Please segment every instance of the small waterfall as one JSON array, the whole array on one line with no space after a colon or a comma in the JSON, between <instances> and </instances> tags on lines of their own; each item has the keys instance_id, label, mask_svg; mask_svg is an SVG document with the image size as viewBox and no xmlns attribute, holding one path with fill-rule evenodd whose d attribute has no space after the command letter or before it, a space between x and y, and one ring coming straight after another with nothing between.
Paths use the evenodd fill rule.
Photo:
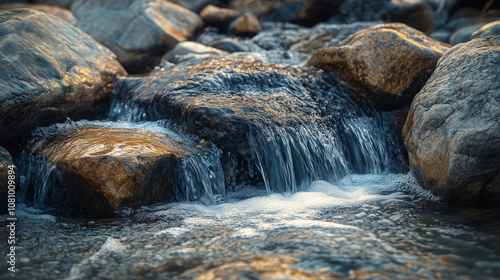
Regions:
<instances>
[{"instance_id":1,"label":"small waterfall","mask_svg":"<svg viewBox=\"0 0 500 280\"><path fill-rule=\"evenodd\" d=\"M212 149L204 153L191 156L181 160L178 170L178 177L179 185L176 192L177 199L193 201L200 201L206 204L222 203L224 201L225 193L224 175L220 159L220 151L217 149Z\"/></svg>"},{"instance_id":2,"label":"small waterfall","mask_svg":"<svg viewBox=\"0 0 500 280\"><path fill-rule=\"evenodd\" d=\"M264 180L268 192L295 192L306 188L315 180L335 181L346 175L348 171L348 166L336 136L330 131L315 126L311 127L301 126L293 128L260 126L258 130L254 129L249 133L249 144L255 158L255 163Z\"/></svg>"}]
</instances>

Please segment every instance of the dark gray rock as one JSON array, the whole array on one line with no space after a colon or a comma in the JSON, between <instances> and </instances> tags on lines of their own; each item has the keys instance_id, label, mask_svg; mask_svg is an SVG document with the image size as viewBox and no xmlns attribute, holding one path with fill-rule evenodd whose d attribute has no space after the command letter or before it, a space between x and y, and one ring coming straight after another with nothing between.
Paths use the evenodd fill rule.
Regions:
<instances>
[{"instance_id":1,"label":"dark gray rock","mask_svg":"<svg viewBox=\"0 0 500 280\"><path fill-rule=\"evenodd\" d=\"M212 47L225 51L230 52L245 52L250 51L249 47L245 44L235 39L229 38L226 38L219 40L212 43Z\"/></svg>"},{"instance_id":2,"label":"dark gray rock","mask_svg":"<svg viewBox=\"0 0 500 280\"><path fill-rule=\"evenodd\" d=\"M178 43L187 40L194 40L199 34L203 27L203 22L198 15L178 5L162 0L126 0L122 1L106 0L91 0L87 1L78 1L72 4L71 10L77 19L75 26L90 35L97 41L107 47L116 54L119 61L129 73L139 73L149 71L159 64L163 55Z\"/></svg>"},{"instance_id":3,"label":"dark gray rock","mask_svg":"<svg viewBox=\"0 0 500 280\"><path fill-rule=\"evenodd\" d=\"M500 199L500 70L498 66L500 59L500 21L486 25L474 33L471 41L456 46L450 50L441 58L435 71L424 87L414 99L404 130L405 141L409 154L410 167L421 184L446 200L454 203L473 202L484 200L494 201Z\"/></svg>"},{"instance_id":4,"label":"dark gray rock","mask_svg":"<svg viewBox=\"0 0 500 280\"><path fill-rule=\"evenodd\" d=\"M450 44L452 45L456 45L460 43L464 43L469 41L470 40L473 33L478 30L484 25L481 24L479 25L475 25L462 28L456 31L451 35L450 40Z\"/></svg>"},{"instance_id":5,"label":"dark gray rock","mask_svg":"<svg viewBox=\"0 0 500 280\"><path fill-rule=\"evenodd\" d=\"M36 127L64 121L68 118L88 118L108 110L114 83L118 75L126 75L125 71L116 60L114 54L96 42L85 33L48 14L32 10L16 9L0 12L0 33L4 35L0 41L0 107L0 144L7 147L20 144L23 136Z\"/></svg>"}]
</instances>

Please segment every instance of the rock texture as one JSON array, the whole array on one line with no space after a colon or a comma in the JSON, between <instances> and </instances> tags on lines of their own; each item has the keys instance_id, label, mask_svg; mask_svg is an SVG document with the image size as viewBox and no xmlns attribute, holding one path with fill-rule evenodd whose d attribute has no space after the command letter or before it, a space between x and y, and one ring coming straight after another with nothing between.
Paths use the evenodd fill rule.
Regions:
<instances>
[{"instance_id":1,"label":"rock texture","mask_svg":"<svg viewBox=\"0 0 500 280\"><path fill-rule=\"evenodd\" d=\"M246 13L235 20L230 24L229 28L229 32L234 34L238 36L247 37L252 37L258 34L262 29L262 28L256 16L250 13Z\"/></svg>"},{"instance_id":2,"label":"rock texture","mask_svg":"<svg viewBox=\"0 0 500 280\"><path fill-rule=\"evenodd\" d=\"M19 186L19 181L20 175L18 172L17 167L12 168L14 169L9 169L9 167L14 165L12 158L8 151L4 148L0 146L0 215L6 212L8 204L8 198L9 174L9 170L14 171L15 174L11 174L11 176L14 175L14 185L17 189Z\"/></svg>"},{"instance_id":3,"label":"rock texture","mask_svg":"<svg viewBox=\"0 0 500 280\"><path fill-rule=\"evenodd\" d=\"M419 31L402 24L392 23L377 25L373 27L359 31L340 43L336 46L324 49L315 54L306 65L331 71L361 92L381 108L385 110L391 110L400 108L409 103L431 75L439 58L448 50L449 46L427 36Z\"/></svg>"},{"instance_id":4,"label":"rock texture","mask_svg":"<svg viewBox=\"0 0 500 280\"><path fill-rule=\"evenodd\" d=\"M409 154L410 166L420 183L448 201L457 203L484 200L500 200L500 71L498 66L500 59L500 21L485 26L473 34L471 41L454 47L442 57L435 72L414 100L404 130L405 141Z\"/></svg>"},{"instance_id":5,"label":"rock texture","mask_svg":"<svg viewBox=\"0 0 500 280\"><path fill-rule=\"evenodd\" d=\"M201 11L200 15L206 25L213 26L221 28L228 27L229 23L237 18L241 15L239 11L233 9L221 8L217 7L213 5L208 5Z\"/></svg>"},{"instance_id":6,"label":"rock texture","mask_svg":"<svg viewBox=\"0 0 500 280\"><path fill-rule=\"evenodd\" d=\"M79 208L94 212L108 214L122 207L137 208L141 206L163 201L173 193L177 167L181 159L200 151L192 141L181 141L179 135L170 135L164 132L138 129L99 127L88 126L67 130L63 130L37 139L31 146L31 153L54 165L57 170L59 179L53 183L67 190L71 203Z\"/></svg>"},{"instance_id":7,"label":"rock texture","mask_svg":"<svg viewBox=\"0 0 500 280\"><path fill-rule=\"evenodd\" d=\"M22 9L14 9L0 12L0 33L4 35L0 41L0 107L0 144L6 146L20 144L23 136L36 127L64 121L68 118L88 118L107 110L111 101L112 89L117 76L127 74L111 52L100 45L87 35L56 18L38 11Z\"/></svg>"},{"instance_id":8,"label":"rock texture","mask_svg":"<svg viewBox=\"0 0 500 280\"><path fill-rule=\"evenodd\" d=\"M107 47L116 54L119 61L129 73L136 73L147 72L160 63L162 56L180 42L188 40L194 40L199 34L203 27L203 22L198 15L178 5L162 0L128 0L124 1L106 0L78 1L72 5L72 10L77 19L75 26L90 35L97 41Z\"/></svg>"}]
</instances>

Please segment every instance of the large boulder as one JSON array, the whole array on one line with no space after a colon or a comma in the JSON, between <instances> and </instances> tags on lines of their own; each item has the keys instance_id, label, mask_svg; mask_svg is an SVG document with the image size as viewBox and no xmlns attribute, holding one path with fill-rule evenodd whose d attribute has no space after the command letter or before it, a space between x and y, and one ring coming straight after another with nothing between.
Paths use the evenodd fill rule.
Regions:
<instances>
[{"instance_id":1,"label":"large boulder","mask_svg":"<svg viewBox=\"0 0 500 280\"><path fill-rule=\"evenodd\" d=\"M178 5L162 0L128 0L124 1L106 0L91 0L89 1L78 1L73 4L71 9L77 20L75 26L90 35L97 41L107 47L116 54L119 61L129 73L136 73L147 72L159 64L163 55L178 43L187 40L194 40L202 30L203 22L198 15Z\"/></svg>"},{"instance_id":2,"label":"large boulder","mask_svg":"<svg viewBox=\"0 0 500 280\"><path fill-rule=\"evenodd\" d=\"M17 168L14 164L11 156L8 151L4 148L0 146L0 214L5 213L7 209L9 204L8 199L15 198L15 192L19 186L19 181L20 175L18 172Z\"/></svg>"},{"instance_id":3,"label":"large boulder","mask_svg":"<svg viewBox=\"0 0 500 280\"><path fill-rule=\"evenodd\" d=\"M27 200L33 200L36 207L56 205L62 202L61 196L67 196L73 206L93 212L108 214L122 207L137 208L141 206L163 201L172 195L178 181L177 174L179 164L182 159L204 151L206 147L161 127L143 128L107 127L102 124L84 124L73 126L52 127L37 132L28 150L35 159L24 161L32 164L25 167L28 171ZM54 167L42 169L35 165L45 162ZM51 185L52 191L43 190ZM47 170L47 175L40 171ZM33 174L33 170L37 170L37 174ZM44 182L48 178L53 181Z\"/></svg>"},{"instance_id":4,"label":"large boulder","mask_svg":"<svg viewBox=\"0 0 500 280\"><path fill-rule=\"evenodd\" d=\"M441 58L433 75L415 98L408 116L404 129L405 142L409 153L410 167L422 185L450 202L468 202L482 200L498 200L500 196L500 74L498 65L500 60L500 21L485 26L473 34L471 41L454 47Z\"/></svg>"},{"instance_id":5,"label":"large boulder","mask_svg":"<svg viewBox=\"0 0 500 280\"><path fill-rule=\"evenodd\" d=\"M108 110L111 99L114 82L119 75L126 75L125 71L115 59L115 55L81 31L54 17L38 11L23 9L15 9L0 12L0 33L4 35L0 41L0 101L0 144L7 146L19 144L22 137L35 127L63 121L69 118L89 118Z\"/></svg>"},{"instance_id":6,"label":"large boulder","mask_svg":"<svg viewBox=\"0 0 500 280\"><path fill-rule=\"evenodd\" d=\"M384 170L388 166L385 158L391 157L384 145L374 144L384 142L388 138L381 123L369 125L378 115L368 108L356 103L356 99L344 91L348 89L330 73L313 69L304 69L265 64L252 58L233 55L217 59L210 59L190 66L180 65L145 77L120 79L116 86L118 103L113 118L137 121L145 119L154 120L168 118L175 121L185 132L215 143L222 151L222 162L225 167L227 186L249 180L258 181L263 180L271 190L295 191L301 186L308 186L312 179L335 180L351 168L357 172ZM253 175L254 166L258 168L259 174ZM363 133L370 134L371 139L367 141ZM384 135L380 139L377 130Z\"/></svg>"},{"instance_id":7,"label":"large boulder","mask_svg":"<svg viewBox=\"0 0 500 280\"><path fill-rule=\"evenodd\" d=\"M434 71L438 59L448 50L449 46L427 36L419 31L400 23L387 23L362 30L352 35L336 46L324 49L316 53L309 61L307 65L331 71L365 95L383 110L399 109L408 104Z\"/></svg>"}]
</instances>

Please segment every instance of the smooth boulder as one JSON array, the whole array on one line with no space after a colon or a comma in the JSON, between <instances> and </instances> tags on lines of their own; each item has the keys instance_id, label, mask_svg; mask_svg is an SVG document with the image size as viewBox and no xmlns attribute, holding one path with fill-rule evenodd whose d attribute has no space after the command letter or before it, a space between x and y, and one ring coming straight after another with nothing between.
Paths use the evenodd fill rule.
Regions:
<instances>
[{"instance_id":1,"label":"smooth boulder","mask_svg":"<svg viewBox=\"0 0 500 280\"><path fill-rule=\"evenodd\" d=\"M29 152L36 158L41 159L53 166L49 171L57 173L56 180L47 184L56 186L53 192L67 193L71 204L79 208L92 212L108 214L123 207L135 208L163 201L173 195L177 180L176 175L178 165L182 159L203 151L203 147L197 147L193 141L163 129L131 128L94 126L90 125L73 128L53 129L38 133L29 148ZM48 176L41 174L35 174L28 178L29 184L29 193L34 193L33 201L40 206L50 202L56 204L61 199L49 199L61 195L57 193L45 194L46 197L35 197L43 193L41 179Z\"/></svg>"},{"instance_id":2,"label":"smooth boulder","mask_svg":"<svg viewBox=\"0 0 500 280\"><path fill-rule=\"evenodd\" d=\"M64 121L67 119L90 118L97 114L106 112L111 101L112 91L116 78L121 75L126 75L125 71L115 58L114 54L96 42L89 36L59 19L45 13L24 9L14 9L0 12L0 33L4 35L0 41L0 109L0 144L8 147L20 144L27 133L36 127Z\"/></svg>"},{"instance_id":3,"label":"smooth boulder","mask_svg":"<svg viewBox=\"0 0 500 280\"><path fill-rule=\"evenodd\" d=\"M129 0L125 1L103 0L92 0L88 1L80 1L73 4L71 9L77 20L75 26L90 35L97 41L108 48L116 54L119 61L129 73L141 73L150 71L160 63L162 56L180 42L196 39L203 27L203 22L198 15L178 5L162 0Z\"/></svg>"},{"instance_id":4,"label":"smooth boulder","mask_svg":"<svg viewBox=\"0 0 500 280\"><path fill-rule=\"evenodd\" d=\"M389 23L374 26L355 33L336 46L323 49L318 52L308 61L307 65L331 71L355 88L361 92L383 110L392 110L401 108L410 102L414 96L425 83L434 70L438 59L449 49L448 45L431 38L419 31L400 23Z\"/></svg>"},{"instance_id":5,"label":"smooth boulder","mask_svg":"<svg viewBox=\"0 0 500 280\"><path fill-rule=\"evenodd\" d=\"M500 74L498 65L500 60L500 22L495 22L485 26L473 34L471 41L455 46L442 57L433 75L415 98L410 111L403 131L409 155L410 167L421 184L449 202L462 203L484 201L498 201L500 197Z\"/></svg>"}]
</instances>

